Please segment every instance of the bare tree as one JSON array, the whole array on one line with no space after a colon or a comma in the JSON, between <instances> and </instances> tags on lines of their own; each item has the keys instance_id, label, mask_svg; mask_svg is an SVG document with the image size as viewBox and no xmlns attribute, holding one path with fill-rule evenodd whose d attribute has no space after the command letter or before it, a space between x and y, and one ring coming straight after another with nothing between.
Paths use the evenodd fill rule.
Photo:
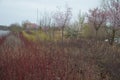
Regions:
<instances>
[{"instance_id":1,"label":"bare tree","mask_svg":"<svg viewBox=\"0 0 120 80\"><path fill-rule=\"evenodd\" d=\"M70 7L66 7L65 10L66 11L60 11L60 9L58 9L58 11L54 14L53 18L57 26L61 28L62 30L62 40L63 42L64 29L70 21L71 19L72 14L71 9Z\"/></svg>"},{"instance_id":2,"label":"bare tree","mask_svg":"<svg viewBox=\"0 0 120 80\"><path fill-rule=\"evenodd\" d=\"M45 12L44 12L43 16L42 14L39 21L40 23L40 27L44 27L42 28L48 27L48 29L51 25L52 21L52 19L49 13Z\"/></svg>"},{"instance_id":3,"label":"bare tree","mask_svg":"<svg viewBox=\"0 0 120 80\"><path fill-rule=\"evenodd\" d=\"M41 15L39 22L40 27L49 35L50 41L52 37L52 29L51 31L52 27L51 29L53 23L52 22L52 15L51 17L50 13L46 12L45 11L43 15Z\"/></svg>"},{"instance_id":4,"label":"bare tree","mask_svg":"<svg viewBox=\"0 0 120 80\"><path fill-rule=\"evenodd\" d=\"M100 28L101 27L105 24L106 20L106 14L104 10L103 12L103 10L99 8L96 8L92 10L89 10L88 19L89 23L93 26L96 32L96 39L98 35L97 36L98 32L98 31Z\"/></svg>"},{"instance_id":5,"label":"bare tree","mask_svg":"<svg viewBox=\"0 0 120 80\"><path fill-rule=\"evenodd\" d=\"M80 11L78 15L78 22L80 29L82 28L85 22L86 15Z\"/></svg>"},{"instance_id":6,"label":"bare tree","mask_svg":"<svg viewBox=\"0 0 120 80\"><path fill-rule=\"evenodd\" d=\"M108 35L109 39L109 43L112 45L113 45L115 37L116 37L116 33L120 30L120 0L106 0L105 2L104 0L103 8L107 13L107 22L108 26L106 30L109 36Z\"/></svg>"}]
</instances>

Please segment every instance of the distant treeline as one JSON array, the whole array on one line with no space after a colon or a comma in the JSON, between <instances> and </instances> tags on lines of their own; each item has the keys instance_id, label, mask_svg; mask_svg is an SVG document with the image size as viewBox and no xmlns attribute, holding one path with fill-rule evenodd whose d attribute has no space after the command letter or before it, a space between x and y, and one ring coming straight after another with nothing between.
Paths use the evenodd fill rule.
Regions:
<instances>
[{"instance_id":1,"label":"distant treeline","mask_svg":"<svg viewBox=\"0 0 120 80\"><path fill-rule=\"evenodd\" d=\"M0 26L0 30L4 30L15 31L20 31L21 30L21 26L17 26L16 24L14 25L14 24L9 26L1 25Z\"/></svg>"},{"instance_id":2,"label":"distant treeline","mask_svg":"<svg viewBox=\"0 0 120 80\"><path fill-rule=\"evenodd\" d=\"M0 25L0 30L9 30L9 27L8 26Z\"/></svg>"}]
</instances>

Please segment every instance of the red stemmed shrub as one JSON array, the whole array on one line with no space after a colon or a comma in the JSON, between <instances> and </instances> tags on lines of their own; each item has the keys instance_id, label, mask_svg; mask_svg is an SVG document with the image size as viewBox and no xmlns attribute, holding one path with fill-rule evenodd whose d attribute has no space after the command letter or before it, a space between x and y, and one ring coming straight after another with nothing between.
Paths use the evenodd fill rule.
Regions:
<instances>
[{"instance_id":1,"label":"red stemmed shrub","mask_svg":"<svg viewBox=\"0 0 120 80\"><path fill-rule=\"evenodd\" d=\"M114 47L108 46L110 45L101 41L96 42L93 40L86 40L84 39L71 41L57 42L42 42L44 41L32 42L28 41L21 33L13 36L16 36L11 38L7 38L5 39L10 39L12 40L7 40L1 45L0 50L0 80L99 80L120 79L119 74L118 75L119 71L120 52L119 48L114 46ZM14 43L14 47L10 45L7 45L10 43ZM21 45L18 45L19 42L21 42ZM16 38L18 42L19 41L17 44L16 40Z\"/></svg>"}]
</instances>

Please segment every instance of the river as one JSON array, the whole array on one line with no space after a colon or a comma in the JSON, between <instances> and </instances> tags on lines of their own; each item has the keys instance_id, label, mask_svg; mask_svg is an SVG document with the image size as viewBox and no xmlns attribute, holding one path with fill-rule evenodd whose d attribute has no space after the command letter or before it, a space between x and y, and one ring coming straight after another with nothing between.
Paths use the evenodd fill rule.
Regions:
<instances>
[{"instance_id":1,"label":"river","mask_svg":"<svg viewBox=\"0 0 120 80\"><path fill-rule=\"evenodd\" d=\"M4 36L8 34L9 34L10 31L8 31L0 30L0 36Z\"/></svg>"}]
</instances>

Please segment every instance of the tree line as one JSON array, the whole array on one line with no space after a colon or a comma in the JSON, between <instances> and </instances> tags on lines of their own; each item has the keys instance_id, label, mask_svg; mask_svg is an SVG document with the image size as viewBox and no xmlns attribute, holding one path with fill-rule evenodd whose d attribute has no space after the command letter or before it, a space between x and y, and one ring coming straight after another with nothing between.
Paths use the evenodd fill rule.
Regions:
<instances>
[{"instance_id":1,"label":"tree line","mask_svg":"<svg viewBox=\"0 0 120 80\"><path fill-rule=\"evenodd\" d=\"M115 38L119 38L120 36L120 0L104 0L101 4L101 6L91 9L86 13L79 12L78 16L76 20L72 21L72 8L68 7L70 6L65 6L64 10L62 10L59 8L52 14L47 13L42 16L41 14L41 18L39 20L39 29L46 29L46 32L52 37L50 38L54 38L55 31L58 30L61 32L62 38L61 40L63 41L65 37L70 38L74 38L74 39L83 37L88 38L94 38L98 40L101 39L106 40L104 39L108 39L109 44L111 45L115 44L114 43ZM19 27L21 25L15 24L13 24L9 26L12 26L14 28L13 26ZM21 26L24 27L27 22L28 21L24 21ZM20 30L19 28L18 30ZM13 30L14 32L14 29Z\"/></svg>"}]
</instances>

